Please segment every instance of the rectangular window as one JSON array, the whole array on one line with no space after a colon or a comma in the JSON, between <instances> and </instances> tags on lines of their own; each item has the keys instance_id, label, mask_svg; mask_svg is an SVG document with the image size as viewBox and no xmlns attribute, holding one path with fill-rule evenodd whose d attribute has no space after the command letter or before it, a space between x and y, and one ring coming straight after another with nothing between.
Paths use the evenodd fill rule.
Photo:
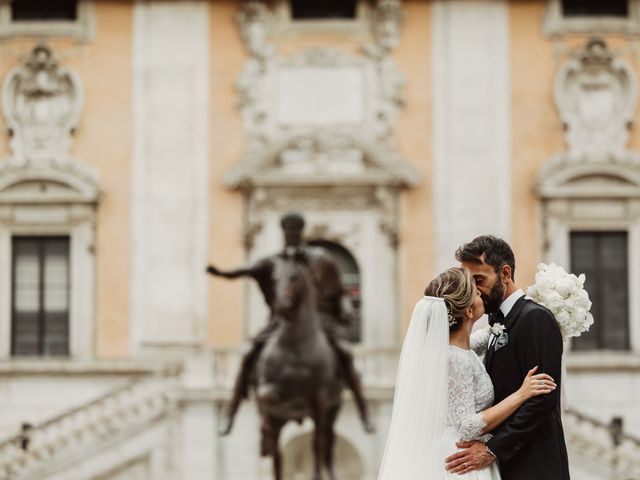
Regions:
<instances>
[{"instance_id":1,"label":"rectangular window","mask_svg":"<svg viewBox=\"0 0 640 480\"><path fill-rule=\"evenodd\" d=\"M577 274L584 273L586 277L585 288L588 292L593 303L591 311L595 320L589 331L572 341L574 350L595 350L599 349L616 350L626 350L630 349L629 331L628 232L572 232L570 237L571 259L571 270Z\"/></svg>"},{"instance_id":2,"label":"rectangular window","mask_svg":"<svg viewBox=\"0 0 640 480\"><path fill-rule=\"evenodd\" d=\"M12 243L13 256L12 295L12 319L11 323L12 355L21 355L36 356L40 355L57 356L69 354L69 301L70 283L69 260L69 237L14 237Z\"/></svg>"},{"instance_id":3,"label":"rectangular window","mask_svg":"<svg viewBox=\"0 0 640 480\"><path fill-rule=\"evenodd\" d=\"M77 18L77 0L11 0L11 17L12 21L17 22L25 21L29 22L36 21L75 21Z\"/></svg>"},{"instance_id":4,"label":"rectangular window","mask_svg":"<svg viewBox=\"0 0 640 480\"><path fill-rule=\"evenodd\" d=\"M291 14L293 20L307 20L320 19L324 20L335 19L356 19L356 14L357 0L291 0Z\"/></svg>"},{"instance_id":5,"label":"rectangular window","mask_svg":"<svg viewBox=\"0 0 640 480\"><path fill-rule=\"evenodd\" d=\"M629 0L562 0L562 12L565 17L629 17Z\"/></svg>"}]
</instances>

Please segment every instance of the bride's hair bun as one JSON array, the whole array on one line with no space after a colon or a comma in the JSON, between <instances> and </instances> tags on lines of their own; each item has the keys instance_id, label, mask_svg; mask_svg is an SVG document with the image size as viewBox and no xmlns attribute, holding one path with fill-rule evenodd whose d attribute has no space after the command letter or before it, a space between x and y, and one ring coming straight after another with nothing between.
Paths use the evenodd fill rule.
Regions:
<instances>
[{"instance_id":1,"label":"bride's hair bun","mask_svg":"<svg viewBox=\"0 0 640 480\"><path fill-rule=\"evenodd\" d=\"M473 304L474 298L474 283L473 279L467 270L459 267L455 267L447 270L439 275L431 281L425 290L425 295L430 296L443 298L448 311L449 321L449 331L452 333L460 329L462 325L465 310Z\"/></svg>"}]
</instances>

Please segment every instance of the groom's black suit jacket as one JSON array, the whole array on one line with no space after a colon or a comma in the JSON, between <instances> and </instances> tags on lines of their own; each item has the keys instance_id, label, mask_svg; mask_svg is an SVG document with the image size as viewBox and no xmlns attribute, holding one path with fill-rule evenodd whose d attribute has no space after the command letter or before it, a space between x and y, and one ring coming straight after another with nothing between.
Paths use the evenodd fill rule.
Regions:
<instances>
[{"instance_id":1,"label":"groom's black suit jacket","mask_svg":"<svg viewBox=\"0 0 640 480\"><path fill-rule=\"evenodd\" d=\"M503 480L570 480L566 448L561 420L560 397L561 364L563 345L560 331L552 312L523 296L516 302L507 316L502 322L508 334L508 342L499 349L495 350L495 342L490 342L485 358L485 365L495 387L495 403L499 402L520 388L527 373L531 368L538 366L538 373L546 373L553 377L558 388L550 394L533 397L525 402L518 410L493 432L494 436L487 444L498 458Z\"/></svg>"}]
</instances>

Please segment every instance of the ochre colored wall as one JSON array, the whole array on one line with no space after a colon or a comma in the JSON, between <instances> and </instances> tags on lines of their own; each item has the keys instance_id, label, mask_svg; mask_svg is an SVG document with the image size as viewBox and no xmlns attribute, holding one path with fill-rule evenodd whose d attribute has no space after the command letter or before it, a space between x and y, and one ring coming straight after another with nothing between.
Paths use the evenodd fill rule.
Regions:
<instances>
[{"instance_id":1,"label":"ochre colored wall","mask_svg":"<svg viewBox=\"0 0 640 480\"><path fill-rule=\"evenodd\" d=\"M74 153L80 159L95 166L99 170L102 193L97 224L96 260L97 288L96 306L97 354L101 357L123 357L129 354L129 333L131 274L131 163L133 131L132 110L133 66L133 2L100 2L95 4L96 24L96 37L80 60L77 69L85 85L86 99L85 108L79 128Z\"/></svg>"},{"instance_id":2,"label":"ochre colored wall","mask_svg":"<svg viewBox=\"0 0 640 480\"><path fill-rule=\"evenodd\" d=\"M241 265L246 261L243 240L244 217L242 193L229 191L223 182L223 177L240 159L243 152L244 140L243 126L237 104L238 98L235 87L235 83L243 68L246 56L234 19L240 4L233 0L211 2L210 6L211 30L211 81L210 180L210 260L219 267L225 269ZM244 340L244 322L245 280L231 281L210 277L209 301L210 323L210 341L217 347L237 345Z\"/></svg>"},{"instance_id":3,"label":"ochre colored wall","mask_svg":"<svg viewBox=\"0 0 640 480\"><path fill-rule=\"evenodd\" d=\"M407 190L402 194L400 205L398 297L400 301L399 315L402 332L406 329L415 303L421 297L428 282L435 274L434 242L435 238L433 225L434 219L432 208L432 148L431 53L431 3L414 0L404 2L405 20L400 43L395 51L395 57L399 67L405 76L405 92L406 107L401 111L397 128L397 138L400 151L406 161L414 166L420 174L420 182L415 188Z\"/></svg>"},{"instance_id":4,"label":"ochre colored wall","mask_svg":"<svg viewBox=\"0 0 640 480\"><path fill-rule=\"evenodd\" d=\"M510 10L511 115L512 143L512 219L511 243L516 257L516 283L523 287L533 284L537 263L541 261L542 237L539 202L534 189L539 170L552 156L563 148L563 129L553 101L553 83L558 64L554 57L553 44L542 34L542 20L545 6L545 2L512 2Z\"/></svg>"}]
</instances>

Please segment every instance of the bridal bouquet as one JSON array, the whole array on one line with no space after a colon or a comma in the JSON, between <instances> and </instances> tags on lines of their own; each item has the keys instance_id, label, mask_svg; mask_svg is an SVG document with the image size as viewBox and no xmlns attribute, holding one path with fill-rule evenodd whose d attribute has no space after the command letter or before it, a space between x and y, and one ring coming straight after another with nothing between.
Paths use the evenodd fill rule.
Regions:
<instances>
[{"instance_id":1,"label":"bridal bouquet","mask_svg":"<svg viewBox=\"0 0 640 480\"><path fill-rule=\"evenodd\" d=\"M552 263L548 265L541 262L538 266L535 284L529 287L526 292L528 298L548 308L554 315L559 325L564 340L579 336L588 329L594 322L593 316L589 311L592 305L587 292L584 288L585 274L578 275L569 274L561 267Z\"/></svg>"}]
</instances>

